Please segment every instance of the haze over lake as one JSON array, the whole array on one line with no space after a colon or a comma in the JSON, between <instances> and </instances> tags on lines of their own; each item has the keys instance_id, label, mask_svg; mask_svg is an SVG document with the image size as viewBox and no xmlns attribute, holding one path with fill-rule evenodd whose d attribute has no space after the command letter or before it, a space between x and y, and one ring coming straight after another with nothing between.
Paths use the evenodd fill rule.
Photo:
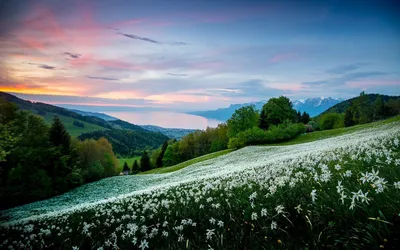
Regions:
<instances>
[{"instance_id":1,"label":"haze over lake","mask_svg":"<svg viewBox=\"0 0 400 250\"><path fill-rule=\"evenodd\" d=\"M106 111L105 114L112 116L131 123L139 125L154 125L167 128L175 128L198 129L204 129L208 127L214 127L223 122L213 119L209 119L199 116L176 112L156 111L139 111L135 112L125 111Z\"/></svg>"}]
</instances>

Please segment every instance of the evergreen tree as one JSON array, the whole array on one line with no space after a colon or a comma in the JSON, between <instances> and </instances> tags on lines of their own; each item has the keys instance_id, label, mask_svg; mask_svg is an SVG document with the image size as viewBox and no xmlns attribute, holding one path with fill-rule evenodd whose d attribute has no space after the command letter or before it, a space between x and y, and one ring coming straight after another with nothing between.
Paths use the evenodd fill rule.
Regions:
<instances>
[{"instance_id":1,"label":"evergreen tree","mask_svg":"<svg viewBox=\"0 0 400 250\"><path fill-rule=\"evenodd\" d=\"M379 94L378 96L374 102L373 105L373 120L378 120L384 117L385 113L384 103L382 98Z\"/></svg>"},{"instance_id":2,"label":"evergreen tree","mask_svg":"<svg viewBox=\"0 0 400 250\"><path fill-rule=\"evenodd\" d=\"M134 174L138 173L140 169L139 170L139 165L136 159L133 163L132 168L132 173Z\"/></svg>"},{"instance_id":3,"label":"evergreen tree","mask_svg":"<svg viewBox=\"0 0 400 250\"><path fill-rule=\"evenodd\" d=\"M264 130L268 129L267 118L267 116L264 110L261 110L259 122L259 128L264 129Z\"/></svg>"},{"instance_id":4,"label":"evergreen tree","mask_svg":"<svg viewBox=\"0 0 400 250\"><path fill-rule=\"evenodd\" d=\"M124 173L126 171L128 171L129 173L130 169L128 165L127 162L124 162L123 169Z\"/></svg>"},{"instance_id":5,"label":"evergreen tree","mask_svg":"<svg viewBox=\"0 0 400 250\"><path fill-rule=\"evenodd\" d=\"M300 123L302 120L302 115L300 111L297 111L296 115L296 119L295 119L297 123Z\"/></svg>"},{"instance_id":6,"label":"evergreen tree","mask_svg":"<svg viewBox=\"0 0 400 250\"><path fill-rule=\"evenodd\" d=\"M347 108L345 113L344 120L345 127L349 127L354 125L355 124L354 122L353 115L354 117L352 110L350 106L349 108Z\"/></svg>"},{"instance_id":7,"label":"evergreen tree","mask_svg":"<svg viewBox=\"0 0 400 250\"><path fill-rule=\"evenodd\" d=\"M144 151L142 156L140 160L140 167L141 171L147 171L151 169L150 160L150 159L147 152L145 151Z\"/></svg>"},{"instance_id":8,"label":"evergreen tree","mask_svg":"<svg viewBox=\"0 0 400 250\"><path fill-rule=\"evenodd\" d=\"M51 143L55 146L62 146L64 153L66 153L70 151L70 142L71 138L60 119L56 116L55 116L51 127L49 131L49 139Z\"/></svg>"},{"instance_id":9,"label":"evergreen tree","mask_svg":"<svg viewBox=\"0 0 400 250\"><path fill-rule=\"evenodd\" d=\"M162 144L161 152L158 156L156 162L156 167L159 168L163 166L163 160L164 154L168 146L168 141L165 141L163 145Z\"/></svg>"},{"instance_id":10,"label":"evergreen tree","mask_svg":"<svg viewBox=\"0 0 400 250\"><path fill-rule=\"evenodd\" d=\"M300 120L303 124L308 124L308 123L310 120L310 115L308 113L304 112L303 113Z\"/></svg>"}]
</instances>

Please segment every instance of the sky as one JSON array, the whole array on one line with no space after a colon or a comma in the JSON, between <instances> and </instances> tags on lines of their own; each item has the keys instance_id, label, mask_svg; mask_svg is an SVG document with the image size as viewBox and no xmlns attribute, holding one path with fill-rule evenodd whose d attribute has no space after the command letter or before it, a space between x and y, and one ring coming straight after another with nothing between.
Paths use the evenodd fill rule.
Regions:
<instances>
[{"instance_id":1,"label":"sky","mask_svg":"<svg viewBox=\"0 0 400 250\"><path fill-rule=\"evenodd\" d=\"M293 100L319 96L349 98L357 95L362 91L392 95L400 95L400 4L396 1L377 0L319 1L264 1L206 0L95 0L41 0L19 1L5 0L0 3L0 91L19 94L27 99L55 104L160 108L175 110L205 110L229 106L230 104L264 100L282 95L287 96Z\"/></svg>"}]
</instances>

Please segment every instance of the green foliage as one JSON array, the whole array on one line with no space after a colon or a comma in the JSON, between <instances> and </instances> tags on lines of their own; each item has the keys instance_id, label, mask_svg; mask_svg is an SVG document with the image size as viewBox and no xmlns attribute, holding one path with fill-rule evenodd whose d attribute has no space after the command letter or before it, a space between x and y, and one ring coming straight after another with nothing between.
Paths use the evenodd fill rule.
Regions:
<instances>
[{"instance_id":1,"label":"green foliage","mask_svg":"<svg viewBox=\"0 0 400 250\"><path fill-rule=\"evenodd\" d=\"M157 157L156 161L155 166L158 167L158 168L163 166L163 161L162 161L166 150L168 146L168 141L165 141L162 146L161 149L161 150Z\"/></svg>"},{"instance_id":2,"label":"green foliage","mask_svg":"<svg viewBox=\"0 0 400 250\"><path fill-rule=\"evenodd\" d=\"M277 125L282 123L286 121L292 122L296 122L296 111L292 108L292 104L288 97L281 96L278 98L272 98L266 103L264 105L261 111L261 115L262 119L260 122L259 127L263 129L268 129L272 125ZM300 116L298 120L302 119ZM244 131L245 129L240 130Z\"/></svg>"},{"instance_id":3,"label":"green foliage","mask_svg":"<svg viewBox=\"0 0 400 250\"><path fill-rule=\"evenodd\" d=\"M123 168L124 173L126 171L128 171L129 173L130 169L127 163L125 161Z\"/></svg>"},{"instance_id":4,"label":"green foliage","mask_svg":"<svg viewBox=\"0 0 400 250\"><path fill-rule=\"evenodd\" d=\"M139 165L137 161L138 160L134 160L132 167L132 172L133 174L137 174L140 170Z\"/></svg>"},{"instance_id":5,"label":"green foliage","mask_svg":"<svg viewBox=\"0 0 400 250\"><path fill-rule=\"evenodd\" d=\"M70 136L66 130L60 119L56 116L57 117L54 117L53 123L49 131L49 138L51 143L55 146L62 146L64 152L68 152L70 149Z\"/></svg>"},{"instance_id":6,"label":"green foliage","mask_svg":"<svg viewBox=\"0 0 400 250\"><path fill-rule=\"evenodd\" d=\"M344 127L344 119L343 115L338 114L334 113L330 113L324 115L320 118L319 125L322 130L325 130L337 128Z\"/></svg>"},{"instance_id":7,"label":"green foliage","mask_svg":"<svg viewBox=\"0 0 400 250\"><path fill-rule=\"evenodd\" d=\"M257 127L252 128L241 132L235 137L230 139L228 144L228 148L234 149L235 148L240 148L251 145L256 145L263 144L280 142L289 140L305 132L305 128L304 124L298 123L300 124L294 124L288 123L286 124L281 124L277 126L270 126L269 130L266 131Z\"/></svg>"},{"instance_id":8,"label":"green foliage","mask_svg":"<svg viewBox=\"0 0 400 250\"><path fill-rule=\"evenodd\" d=\"M85 124L84 123L77 120L74 120L73 125L80 128L84 128L85 126Z\"/></svg>"},{"instance_id":9,"label":"green foliage","mask_svg":"<svg viewBox=\"0 0 400 250\"><path fill-rule=\"evenodd\" d=\"M140 160L140 167L141 171L147 171L151 169L150 159L147 152L145 151L144 151L142 156Z\"/></svg>"},{"instance_id":10,"label":"green foliage","mask_svg":"<svg viewBox=\"0 0 400 250\"><path fill-rule=\"evenodd\" d=\"M238 133L247 129L257 126L259 122L259 115L257 111L253 105L249 105L251 106L247 106L237 109L231 117L227 122L228 128L227 134L229 138L236 136Z\"/></svg>"},{"instance_id":11,"label":"green foliage","mask_svg":"<svg viewBox=\"0 0 400 250\"><path fill-rule=\"evenodd\" d=\"M89 181L95 181L100 179L104 177L104 168L100 161L98 160L97 160L91 164L88 169L88 172L87 177Z\"/></svg>"},{"instance_id":12,"label":"green foliage","mask_svg":"<svg viewBox=\"0 0 400 250\"><path fill-rule=\"evenodd\" d=\"M81 140L89 139L93 139L97 140L103 137L107 139L112 145L114 152L119 155L124 156L130 157L133 151L141 150L150 148L154 149L158 147L167 140L170 139L163 134L146 131L135 131L123 129L114 129L112 130L96 131L88 133L81 134L78 138Z\"/></svg>"}]
</instances>

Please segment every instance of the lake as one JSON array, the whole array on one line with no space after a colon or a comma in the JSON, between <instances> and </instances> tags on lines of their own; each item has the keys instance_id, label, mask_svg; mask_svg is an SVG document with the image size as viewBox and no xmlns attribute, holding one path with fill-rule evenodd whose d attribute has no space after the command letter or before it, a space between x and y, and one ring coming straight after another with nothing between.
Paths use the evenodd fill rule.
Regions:
<instances>
[{"instance_id":1,"label":"lake","mask_svg":"<svg viewBox=\"0 0 400 250\"><path fill-rule=\"evenodd\" d=\"M106 111L105 114L112 116L131 123L141 125L154 125L167 128L175 128L198 129L204 129L208 127L215 127L222 122L217 120L204 118L204 117L182 113L176 112L154 111L141 111L137 112L121 111Z\"/></svg>"}]
</instances>

